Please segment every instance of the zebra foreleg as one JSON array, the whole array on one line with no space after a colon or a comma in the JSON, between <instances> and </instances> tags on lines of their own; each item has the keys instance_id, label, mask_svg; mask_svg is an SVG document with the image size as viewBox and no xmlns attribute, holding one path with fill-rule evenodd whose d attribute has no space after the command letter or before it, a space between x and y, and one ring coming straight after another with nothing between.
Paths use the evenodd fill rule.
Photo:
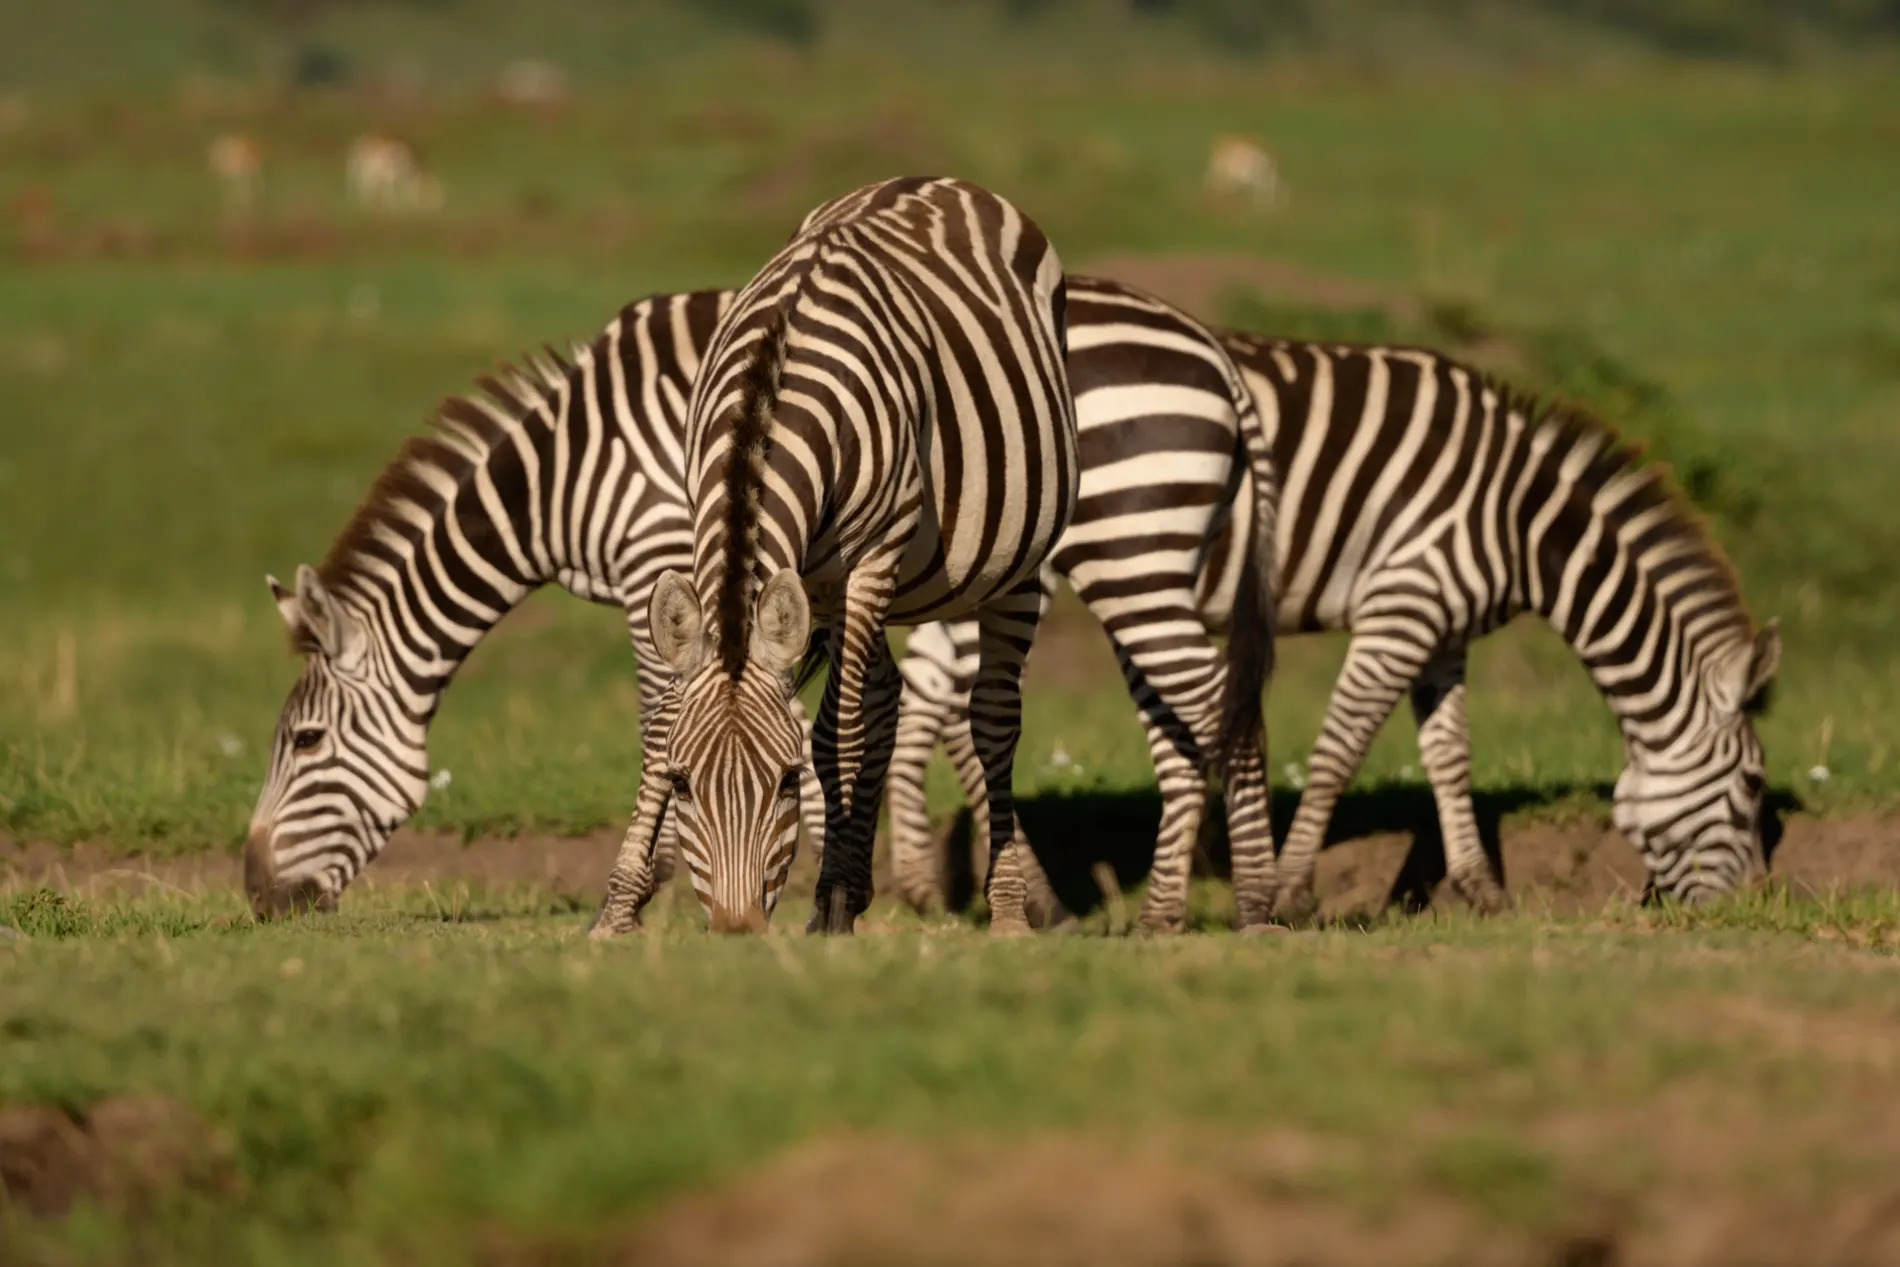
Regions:
<instances>
[{"instance_id":1,"label":"zebra foreleg","mask_svg":"<svg viewBox=\"0 0 1900 1267\"><path fill-rule=\"evenodd\" d=\"M813 722L806 714L801 702L795 696L791 702L791 709L801 728L804 757L804 768L801 780L799 817L806 844L814 853L817 860L822 862L824 843L826 814L823 788L816 771L813 743Z\"/></svg>"},{"instance_id":2,"label":"zebra foreleg","mask_svg":"<svg viewBox=\"0 0 1900 1267\"><path fill-rule=\"evenodd\" d=\"M873 898L872 855L876 823L895 735L901 683L882 623L889 604L890 577L879 574L868 578L854 577L847 594L845 624L812 738L812 758L826 794L826 840L809 931L848 932Z\"/></svg>"},{"instance_id":3,"label":"zebra foreleg","mask_svg":"<svg viewBox=\"0 0 1900 1267\"><path fill-rule=\"evenodd\" d=\"M657 840L651 856L652 886L655 891L669 883L676 869L678 857L677 828L668 814L662 819ZM643 753L647 748L645 737L648 726L657 726L665 685L660 670L650 670L642 666L638 676L641 724L643 732ZM639 640L635 638L636 654L639 648ZM645 611L644 602L640 610Z\"/></svg>"},{"instance_id":4,"label":"zebra foreleg","mask_svg":"<svg viewBox=\"0 0 1900 1267\"><path fill-rule=\"evenodd\" d=\"M972 739L983 768L989 820L989 865L985 885L993 933L1008 935L1029 932L1024 856L1028 848L1016 846L1012 766L1022 727L1021 672L1048 597L1038 578L1033 576L979 611L979 672L971 694L970 723Z\"/></svg>"},{"instance_id":5,"label":"zebra foreleg","mask_svg":"<svg viewBox=\"0 0 1900 1267\"><path fill-rule=\"evenodd\" d=\"M1482 914L1498 913L1507 904L1504 890L1492 871L1482 845L1469 788L1470 753L1466 709L1466 657L1462 648L1435 658L1411 689L1411 703L1417 725L1421 760L1432 785L1444 841L1448 876L1456 893Z\"/></svg>"},{"instance_id":6,"label":"zebra foreleg","mask_svg":"<svg viewBox=\"0 0 1900 1267\"><path fill-rule=\"evenodd\" d=\"M1308 764L1308 780L1278 864L1279 884L1274 906L1274 918L1296 923L1309 921L1317 911L1312 873L1337 801L1359 766L1370 743L1421 667L1403 636L1382 637L1361 627L1353 636Z\"/></svg>"},{"instance_id":7,"label":"zebra foreleg","mask_svg":"<svg viewBox=\"0 0 1900 1267\"><path fill-rule=\"evenodd\" d=\"M667 821L668 791L664 780L643 775L636 810L607 883L603 903L588 931L591 939L605 939L639 929L642 910L656 890L655 855Z\"/></svg>"}]
</instances>

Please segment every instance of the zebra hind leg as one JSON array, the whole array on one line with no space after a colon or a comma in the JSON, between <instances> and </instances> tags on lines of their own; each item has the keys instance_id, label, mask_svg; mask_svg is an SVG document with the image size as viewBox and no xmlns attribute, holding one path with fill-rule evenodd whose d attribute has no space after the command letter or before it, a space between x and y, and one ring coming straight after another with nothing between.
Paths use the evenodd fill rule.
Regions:
<instances>
[{"instance_id":1,"label":"zebra hind leg","mask_svg":"<svg viewBox=\"0 0 1900 1267\"><path fill-rule=\"evenodd\" d=\"M941 862L933 843L925 792L926 767L931 753L950 724L951 707L906 680L900 706L893 755L887 781L893 879L899 898L921 915L942 909L946 903Z\"/></svg>"},{"instance_id":2,"label":"zebra hind leg","mask_svg":"<svg viewBox=\"0 0 1900 1267\"><path fill-rule=\"evenodd\" d=\"M953 719L945 729L943 743L946 754L953 764L976 824L977 846L987 858L988 820L983 768L972 739L966 711L962 718ZM1056 893L1017 819L1011 843L1021 862L1025 889L1025 914L1033 927L1044 928L1059 926L1074 919Z\"/></svg>"},{"instance_id":3,"label":"zebra hind leg","mask_svg":"<svg viewBox=\"0 0 1900 1267\"><path fill-rule=\"evenodd\" d=\"M1369 636L1364 628L1355 631L1329 703L1328 710L1308 763L1308 780L1278 862L1278 882L1273 917L1289 923L1308 923L1318 911L1312 879L1318 856L1339 797L1359 766L1370 743L1422 666L1395 654L1405 646L1401 639Z\"/></svg>"},{"instance_id":4,"label":"zebra hind leg","mask_svg":"<svg viewBox=\"0 0 1900 1267\"><path fill-rule=\"evenodd\" d=\"M971 696L970 721L972 741L982 764L988 805L989 863L985 892L991 914L991 932L1000 935L1026 934L1030 929L1026 906L1027 888L1023 855L1029 851L1016 841L1013 793L1013 762L1020 735L1022 711L1021 673L1047 598L1039 579L1033 576L979 611L980 665Z\"/></svg>"},{"instance_id":5,"label":"zebra hind leg","mask_svg":"<svg viewBox=\"0 0 1900 1267\"><path fill-rule=\"evenodd\" d=\"M1462 649L1435 658L1411 689L1411 702L1417 726L1421 760L1432 785L1444 841L1448 876L1455 892L1478 912L1491 915L1504 909L1507 899L1484 851L1471 798L1469 783L1469 743L1466 709L1466 658Z\"/></svg>"},{"instance_id":6,"label":"zebra hind leg","mask_svg":"<svg viewBox=\"0 0 1900 1267\"><path fill-rule=\"evenodd\" d=\"M1115 620L1104 620L1126 682L1141 715L1162 800L1162 816L1139 920L1144 930L1175 933L1186 926L1190 867L1206 808L1211 755L1218 738L1224 678L1219 652L1204 632L1192 604L1192 590L1183 585L1170 606L1157 605L1144 610L1142 623L1125 628ZM1249 828L1265 828L1264 844L1269 885L1272 865L1271 833L1264 817L1243 813L1234 843L1236 859L1251 858ZM1237 864L1236 879L1250 874L1248 866ZM1081 591L1086 602L1094 595L1091 587Z\"/></svg>"}]
</instances>

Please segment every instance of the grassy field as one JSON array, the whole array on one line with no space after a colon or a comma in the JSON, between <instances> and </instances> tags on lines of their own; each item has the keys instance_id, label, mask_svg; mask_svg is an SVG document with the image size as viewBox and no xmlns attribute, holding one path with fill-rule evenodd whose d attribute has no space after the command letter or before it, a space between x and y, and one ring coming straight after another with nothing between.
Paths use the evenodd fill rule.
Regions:
<instances>
[{"instance_id":1,"label":"grassy field","mask_svg":"<svg viewBox=\"0 0 1900 1267\"><path fill-rule=\"evenodd\" d=\"M605 950L582 942L586 887L455 880L353 892L337 919L261 928L242 917L231 868L293 664L261 581L318 557L378 468L439 398L521 349L586 334L640 293L742 281L813 201L893 170L953 170L1003 190L1043 221L1073 268L1107 260L1200 287L1205 316L1295 332L1418 336L1502 358L1529 385L1578 393L1684 467L1758 617L1781 616L1787 653L1764 738L1778 803L1879 844L1893 823L1900 672L1891 653L1900 398L1900 79L1888 64L1774 72L1629 61L1556 75L1395 76L1334 67L922 72L844 46L805 55L721 46L534 113L451 88L399 103L364 88L293 94L225 83L34 88L0 128L0 927L0 1088L0 1167L11 1190L42 1135L83 1129L105 1204L51 1225L0 1212L0 1253L31 1262L1013 1262L965 1251L974 1220L1033 1262L1584 1262L1689 1263L1894 1260L1891 1175L1894 898L1762 893L1710 911L1375 917L1320 933L1156 943L1081 935L994 947L956 920L923 925L880 906L855 944L817 945L782 932L745 945L708 942L675 900L657 933ZM628 810L637 753L633 678L618 615L547 593L510 618L449 693L431 748L452 783L432 794L419 824L472 837L612 831ZM1599 839L1616 734L1568 653L1538 628L1486 641L1473 662L1474 777L1486 806ZM1099 637L1065 609L1032 692L1019 778L1033 829L1153 809L1145 752ZM439 217L380 222L344 205L341 150L372 125L415 138L448 191ZM1273 763L1285 810L1342 648L1323 638L1287 646L1272 698ZM1207 143L1225 130L1267 137L1293 193L1271 216L1208 204L1198 190ZM1351 830L1404 831L1426 802L1409 733L1395 725L1373 751ZM251 133L268 154L263 199L251 216L227 215L203 164L211 137ZM114 866L161 878L144 897L78 880ZM84 841L68 884L20 860ZM171 892L168 865L210 854L224 870ZM46 1104L80 1113L82 1128L33 1126ZM141 1130L158 1160L112 1161ZM781 1258L744 1238L777 1228ZM1222 897L1196 896L1207 929Z\"/></svg>"},{"instance_id":2,"label":"grassy field","mask_svg":"<svg viewBox=\"0 0 1900 1267\"><path fill-rule=\"evenodd\" d=\"M125 903L0 896L0 917L34 936L0 946L6 1000L0 1102L88 1107L129 1088L174 1108L111 1141L148 1150L142 1168L93 1157L94 1179L146 1217L87 1212L52 1227L0 1214L0 1246L27 1262L1091 1262L1575 1262L1590 1245L1619 1247L1625 1263L1885 1262L1896 1229L1867 1221L1893 1190L1892 979L1900 911L1891 896L1826 903L1766 895L1693 917L1616 909L1585 923L1536 919L1399 921L1356 933L1144 942L1067 935L1001 946L962 926L879 919L854 942L823 944L783 931L747 943L708 941L676 900L650 935L605 949L579 938L582 917L544 890L384 893L320 924L256 927L231 894ZM948 1237L960 1217L1032 1239L978 1255ZM795 1145L757 1192L732 1177Z\"/></svg>"},{"instance_id":3,"label":"grassy field","mask_svg":"<svg viewBox=\"0 0 1900 1267\"><path fill-rule=\"evenodd\" d=\"M1900 101L1890 77L1797 78L1714 71L1631 74L1618 81L1255 85L1238 74L1103 92L1001 76L978 102L919 77L856 77L739 57L717 101L668 81L582 99L552 119L449 98L400 117L436 158L450 199L440 220L389 225L354 216L341 202L338 152L385 111L355 96L210 108L128 100L45 106L0 143L16 183L13 265L0 271L0 388L10 403L0 480L0 826L17 836L189 849L236 840L290 666L261 579L317 557L384 459L439 398L520 349L592 331L625 300L651 290L740 281L803 209L825 193L897 167L956 169L1006 190L1043 219L1075 266L1185 252L1255 252L1425 300L1544 352L1519 376L1567 385L1716 476L1709 507L1757 615L1780 614L1788 647L1778 709L1765 725L1772 781L1820 808L1882 802L1893 785L1887 719L1899 695L1884 585L1898 530L1885 509L1900 388L1900 176L1889 162ZM623 811L632 679L613 615L550 596L535 601L479 654L443 710L434 753L456 782L425 809L426 822L471 831L598 826ZM1613 732L1566 653L1529 631L1494 640L1477 656L1473 716L1479 784L1559 790L1608 780L1618 757ZM1081 776L1108 790L1146 778L1133 720L1093 686L1045 693L1033 716L1025 773L1034 794L1056 741L1088 747ZM1235 127L1271 136L1294 193L1288 210L1265 218L1204 205L1196 175L1208 136ZM226 221L201 160L207 136L252 130L278 155L255 219ZM1324 643L1293 650L1273 698L1278 766L1303 755L1339 651ZM1209 315L1333 331L1343 318L1313 296L1258 295L1240 271ZM1374 752L1369 777L1398 779L1413 758L1403 734Z\"/></svg>"}]
</instances>

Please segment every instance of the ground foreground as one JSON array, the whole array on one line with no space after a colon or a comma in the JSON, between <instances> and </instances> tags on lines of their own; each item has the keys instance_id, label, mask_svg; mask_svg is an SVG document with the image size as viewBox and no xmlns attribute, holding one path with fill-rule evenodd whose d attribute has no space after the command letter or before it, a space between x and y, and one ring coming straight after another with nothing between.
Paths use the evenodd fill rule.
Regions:
<instances>
[{"instance_id":1,"label":"ground foreground","mask_svg":"<svg viewBox=\"0 0 1900 1267\"><path fill-rule=\"evenodd\" d=\"M401 838L334 918L260 927L243 915L231 857L141 860L113 852L8 849L0 866L0 1106L0 1259L8 1262L965 1263L1888 1263L1900 1258L1900 1110L1892 1036L1900 1019L1900 903L1891 890L1808 887L1804 867L1872 882L1889 821L1790 819L1779 856L1781 886L1696 915L1635 908L1622 881L1628 849L1589 823L1504 830L1521 913L1485 923L1439 908L1417 917L1376 914L1405 849L1386 836L1329 849L1324 877L1340 917L1322 931L1149 940L1114 937L1127 913L1111 904L1066 933L995 945L964 922L879 910L849 942L799 937L801 896L765 939L711 940L678 889L662 897L652 931L604 948L581 937L609 840L456 843L422 834ZM1222 900L1211 884L1196 901L1211 926Z\"/></svg>"}]
</instances>

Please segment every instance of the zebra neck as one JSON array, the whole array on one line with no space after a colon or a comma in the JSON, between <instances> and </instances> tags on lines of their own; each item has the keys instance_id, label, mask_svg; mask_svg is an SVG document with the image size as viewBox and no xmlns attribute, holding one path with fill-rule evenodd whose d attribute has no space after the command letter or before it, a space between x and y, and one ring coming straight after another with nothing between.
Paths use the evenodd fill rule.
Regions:
<instances>
[{"instance_id":1,"label":"zebra neck","mask_svg":"<svg viewBox=\"0 0 1900 1267\"><path fill-rule=\"evenodd\" d=\"M1542 615L1576 652L1616 717L1626 746L1651 752L1666 751L1689 736L1708 703L1702 686L1708 666L1747 642L1749 625L1728 566L1693 516L1653 471L1635 466L1628 452L1611 448L1607 433L1573 432L1552 438L1532 433L1526 489L1550 478L1547 497L1527 496L1518 518L1523 606Z\"/></svg>"}]
</instances>

